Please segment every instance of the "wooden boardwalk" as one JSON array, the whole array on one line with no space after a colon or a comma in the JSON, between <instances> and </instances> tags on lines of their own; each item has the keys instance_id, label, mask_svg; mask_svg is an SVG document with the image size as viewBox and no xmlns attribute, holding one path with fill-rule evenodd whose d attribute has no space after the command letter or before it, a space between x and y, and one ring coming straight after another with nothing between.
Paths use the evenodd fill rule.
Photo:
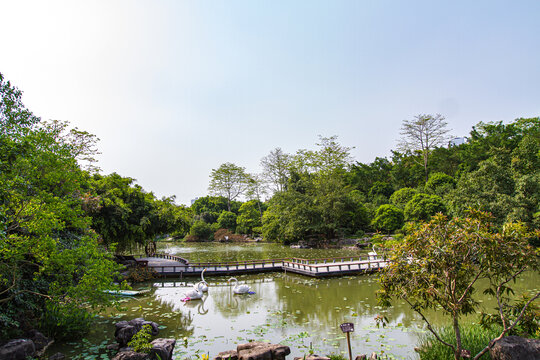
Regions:
<instances>
[{"instance_id":1,"label":"wooden boardwalk","mask_svg":"<svg viewBox=\"0 0 540 360\"><path fill-rule=\"evenodd\" d=\"M155 257L147 258L142 257L137 260L147 260L149 266L162 276L167 277L176 277L182 279L183 277L200 276L201 272L206 269L205 275L230 275L279 271L295 273L313 277L341 276L343 275L371 273L379 270L387 265L387 261L381 258L376 258L372 256L360 257L309 259L292 258L261 260L234 262L222 262L190 263L184 259L169 255L157 254Z\"/></svg>"}]
</instances>

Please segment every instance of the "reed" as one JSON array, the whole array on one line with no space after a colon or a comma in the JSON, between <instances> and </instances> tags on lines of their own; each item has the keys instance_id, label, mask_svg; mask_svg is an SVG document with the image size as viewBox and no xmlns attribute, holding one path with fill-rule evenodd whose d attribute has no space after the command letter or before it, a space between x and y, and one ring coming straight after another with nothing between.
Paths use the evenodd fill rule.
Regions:
<instances>
[{"instance_id":1,"label":"reed","mask_svg":"<svg viewBox=\"0 0 540 360\"><path fill-rule=\"evenodd\" d=\"M479 325L475 323L462 325L461 329L462 347L470 351L472 358L478 353L488 344L490 340L498 336L501 332L501 328L484 329ZM439 342L430 332L421 337L419 349L417 350L422 360L434 360L455 359L451 348ZM439 328L438 335L445 341L452 344L456 344L454 331L451 326ZM491 359L488 352L481 357L481 360L487 360Z\"/></svg>"}]
</instances>

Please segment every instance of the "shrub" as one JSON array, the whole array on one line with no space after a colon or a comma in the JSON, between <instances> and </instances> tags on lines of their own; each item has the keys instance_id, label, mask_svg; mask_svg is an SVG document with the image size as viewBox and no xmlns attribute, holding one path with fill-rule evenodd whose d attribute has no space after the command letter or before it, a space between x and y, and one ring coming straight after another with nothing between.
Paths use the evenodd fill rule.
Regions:
<instances>
[{"instance_id":1,"label":"shrub","mask_svg":"<svg viewBox=\"0 0 540 360\"><path fill-rule=\"evenodd\" d=\"M145 324L132 338L128 345L130 347L136 352L149 353L153 346L150 344L152 329L149 324Z\"/></svg>"},{"instance_id":2,"label":"shrub","mask_svg":"<svg viewBox=\"0 0 540 360\"><path fill-rule=\"evenodd\" d=\"M436 195L421 194L417 194L409 201L405 207L404 212L406 222L407 221L426 221L430 219L434 215L439 212L444 213L446 212L446 208L440 197Z\"/></svg>"},{"instance_id":3,"label":"shrub","mask_svg":"<svg viewBox=\"0 0 540 360\"><path fill-rule=\"evenodd\" d=\"M393 193L390 197L390 202L396 206L401 207L399 208L404 208L405 206L418 192L416 189L406 187L400 189Z\"/></svg>"},{"instance_id":4,"label":"shrub","mask_svg":"<svg viewBox=\"0 0 540 360\"><path fill-rule=\"evenodd\" d=\"M196 220L192 225L190 229L189 235L196 237L200 240L211 240L210 238L212 234L211 226L203 221L199 220Z\"/></svg>"},{"instance_id":5,"label":"shrub","mask_svg":"<svg viewBox=\"0 0 540 360\"><path fill-rule=\"evenodd\" d=\"M518 336L540 338L540 307L533 302L532 301L526 309L520 321L508 334ZM506 304L503 308L504 314L513 322L518 317L526 303L530 300L529 296L523 294L512 304ZM498 312L496 308L494 314L482 313L480 323L482 327L489 330L493 328L499 329L502 325L502 321Z\"/></svg>"},{"instance_id":6,"label":"shrub","mask_svg":"<svg viewBox=\"0 0 540 360\"><path fill-rule=\"evenodd\" d=\"M230 230L234 232L236 228L237 218L236 214L232 212L228 211L222 211L217 220L217 225L218 223L219 228L225 228Z\"/></svg>"},{"instance_id":7,"label":"shrub","mask_svg":"<svg viewBox=\"0 0 540 360\"><path fill-rule=\"evenodd\" d=\"M204 212L202 213L194 216L194 219L197 220L201 220L208 224L210 224L214 223L218 220L220 213L216 212Z\"/></svg>"},{"instance_id":8,"label":"shrub","mask_svg":"<svg viewBox=\"0 0 540 360\"><path fill-rule=\"evenodd\" d=\"M54 302L47 302L44 314L42 321L42 326L49 336L59 340L75 339L87 333L95 317L84 308L80 307L78 304L71 302L58 303Z\"/></svg>"},{"instance_id":9,"label":"shrub","mask_svg":"<svg viewBox=\"0 0 540 360\"><path fill-rule=\"evenodd\" d=\"M261 226L261 215L259 211L258 204L257 200L252 200L245 203L240 207L239 212L240 214L237 219L237 232L251 235L254 231L253 229L256 227Z\"/></svg>"},{"instance_id":10,"label":"shrub","mask_svg":"<svg viewBox=\"0 0 540 360\"><path fill-rule=\"evenodd\" d=\"M437 172L430 175L428 180L425 185L425 189L428 193L437 195L441 196L455 188L456 182L454 178L444 173L440 172Z\"/></svg>"},{"instance_id":11,"label":"shrub","mask_svg":"<svg viewBox=\"0 0 540 360\"><path fill-rule=\"evenodd\" d=\"M386 205L382 205L377 209L374 220L373 219L372 224L375 229L385 231L389 233L396 230L402 228L404 221L404 217L403 210L393 205L387 204Z\"/></svg>"}]
</instances>

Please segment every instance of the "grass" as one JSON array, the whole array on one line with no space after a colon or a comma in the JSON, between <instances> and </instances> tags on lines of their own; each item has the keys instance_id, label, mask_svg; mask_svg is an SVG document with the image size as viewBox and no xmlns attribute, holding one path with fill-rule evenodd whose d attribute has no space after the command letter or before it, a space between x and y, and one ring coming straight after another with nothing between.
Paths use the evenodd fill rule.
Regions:
<instances>
[{"instance_id":1,"label":"grass","mask_svg":"<svg viewBox=\"0 0 540 360\"><path fill-rule=\"evenodd\" d=\"M501 329L497 328L488 330L483 329L480 325L473 323L462 325L461 329L462 347L471 352L471 358L481 351L489 342L492 339L496 337L500 334ZM418 352L422 360L434 360L455 359L451 348L439 342L432 334L428 332L421 339ZM441 327L438 332L439 336L448 343L455 344L455 335L452 327ZM481 357L482 360L487 360L491 359L488 352Z\"/></svg>"}]
</instances>

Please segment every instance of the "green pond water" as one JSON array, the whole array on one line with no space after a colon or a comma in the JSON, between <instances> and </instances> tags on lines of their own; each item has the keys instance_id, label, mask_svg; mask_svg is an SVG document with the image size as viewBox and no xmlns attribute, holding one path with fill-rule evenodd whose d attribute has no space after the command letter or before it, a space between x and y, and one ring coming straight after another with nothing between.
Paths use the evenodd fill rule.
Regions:
<instances>
[{"instance_id":1,"label":"green pond water","mask_svg":"<svg viewBox=\"0 0 540 360\"><path fill-rule=\"evenodd\" d=\"M140 286L153 288L150 294L140 297L122 299L121 310L109 309L83 341L65 344L56 344L48 353L60 351L72 358L108 359L104 346L114 342L114 323L121 320L128 320L138 317L157 322L161 327L159 337L168 337L177 339L174 355L175 359L195 358L207 352L211 358L221 351L235 349L237 344L253 340L262 340L288 345L291 349L290 357L307 355L311 348L316 353L326 355L347 352L346 338L339 328L340 323L349 322L354 324L355 329L351 336L353 355L383 351L399 359L417 359L414 349L419 335L425 332L423 321L403 303L397 302L385 312L377 306L375 293L378 288L377 275L363 275L316 279L288 273L275 272L253 275L237 275L239 283L248 284L255 295L234 295L227 281L228 277L205 277L210 286L209 292L200 300L184 303L180 300L183 293L193 287L198 278L156 280ZM159 246L159 251L182 256L193 262L202 261L225 261L290 257L314 258L362 255L362 251L347 249L293 249L275 244L196 244L164 243ZM518 292L534 291L539 287L537 275L527 274L517 282ZM379 314L385 314L391 322L386 328L377 328L373 317ZM447 321L441 312L433 312L428 314L434 325L443 325ZM495 305L492 298L480 298L486 308L491 309Z\"/></svg>"}]
</instances>

